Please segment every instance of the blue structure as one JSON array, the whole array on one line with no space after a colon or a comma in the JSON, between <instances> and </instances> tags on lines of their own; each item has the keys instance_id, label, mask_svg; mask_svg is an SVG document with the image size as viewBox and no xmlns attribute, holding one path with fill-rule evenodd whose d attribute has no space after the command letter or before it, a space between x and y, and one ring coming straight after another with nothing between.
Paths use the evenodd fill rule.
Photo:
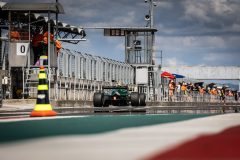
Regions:
<instances>
[{"instance_id":1,"label":"blue structure","mask_svg":"<svg viewBox=\"0 0 240 160\"><path fill-rule=\"evenodd\" d=\"M178 74L172 74L176 77L174 78L185 78L185 76Z\"/></svg>"}]
</instances>

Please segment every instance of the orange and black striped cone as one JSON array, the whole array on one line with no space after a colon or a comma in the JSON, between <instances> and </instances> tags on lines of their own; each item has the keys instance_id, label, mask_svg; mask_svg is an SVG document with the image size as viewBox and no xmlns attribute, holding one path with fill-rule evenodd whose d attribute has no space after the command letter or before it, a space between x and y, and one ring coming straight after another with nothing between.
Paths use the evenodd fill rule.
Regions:
<instances>
[{"instance_id":1,"label":"orange and black striped cone","mask_svg":"<svg viewBox=\"0 0 240 160\"><path fill-rule=\"evenodd\" d=\"M48 87L47 76L45 72L44 66L40 66L40 71L38 76L39 80L38 89L37 101L33 111L31 112L30 116L33 117L37 117L52 116L56 116L57 114L56 112L52 110L52 107L49 100L48 91Z\"/></svg>"}]
</instances>

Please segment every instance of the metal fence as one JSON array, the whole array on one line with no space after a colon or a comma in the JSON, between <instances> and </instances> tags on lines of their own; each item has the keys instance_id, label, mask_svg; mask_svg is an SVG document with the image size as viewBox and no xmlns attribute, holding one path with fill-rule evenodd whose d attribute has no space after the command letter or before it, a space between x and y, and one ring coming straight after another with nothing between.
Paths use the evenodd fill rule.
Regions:
<instances>
[{"instance_id":1,"label":"metal fence","mask_svg":"<svg viewBox=\"0 0 240 160\"><path fill-rule=\"evenodd\" d=\"M159 94L159 97L158 97L160 101L165 102L201 102L218 103L224 102L227 103L239 103L239 97L237 97L237 99L233 96L231 96L225 95L225 100L222 100L220 96L218 95L214 95L207 93L201 94L197 91L183 92L182 91L178 92L175 91L173 95L174 96L169 96L168 89L169 88L165 88L164 90L163 88Z\"/></svg>"},{"instance_id":2,"label":"metal fence","mask_svg":"<svg viewBox=\"0 0 240 160\"><path fill-rule=\"evenodd\" d=\"M78 79L82 79L99 81L112 82L112 81L119 82L126 84L133 84L133 67L126 63L98 56L95 56L88 54L75 51L71 51L67 49L62 49L58 56L58 63L59 75L57 76L65 77L69 77Z\"/></svg>"},{"instance_id":3,"label":"metal fence","mask_svg":"<svg viewBox=\"0 0 240 160\"><path fill-rule=\"evenodd\" d=\"M75 51L71 51L67 49L62 49L58 56L58 67L57 78L55 82L52 87L54 88L54 92L51 92L51 98L62 100L92 100L93 93L100 90L104 85L114 85L118 83L132 85L134 76L133 77L134 71L132 66L126 63L117 61L110 59L79 52Z\"/></svg>"}]
</instances>

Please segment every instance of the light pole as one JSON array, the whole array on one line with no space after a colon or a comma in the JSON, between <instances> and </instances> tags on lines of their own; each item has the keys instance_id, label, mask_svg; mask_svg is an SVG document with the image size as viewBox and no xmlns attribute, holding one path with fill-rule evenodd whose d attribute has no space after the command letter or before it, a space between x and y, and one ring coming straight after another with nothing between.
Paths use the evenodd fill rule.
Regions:
<instances>
[{"instance_id":1,"label":"light pole","mask_svg":"<svg viewBox=\"0 0 240 160\"><path fill-rule=\"evenodd\" d=\"M153 13L154 15L153 8L157 5L155 4L157 3L152 0L145 0L145 3L149 3L149 14L151 15L146 15L145 18L147 21L150 21L150 25L149 28L153 28L153 23L154 25L153 20Z\"/></svg>"}]
</instances>

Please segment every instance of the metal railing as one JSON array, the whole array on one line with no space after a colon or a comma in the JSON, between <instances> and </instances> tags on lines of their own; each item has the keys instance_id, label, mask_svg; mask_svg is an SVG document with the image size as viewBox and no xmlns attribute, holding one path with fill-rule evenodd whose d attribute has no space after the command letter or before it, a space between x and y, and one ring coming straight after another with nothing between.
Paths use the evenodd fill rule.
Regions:
<instances>
[{"instance_id":1,"label":"metal railing","mask_svg":"<svg viewBox=\"0 0 240 160\"><path fill-rule=\"evenodd\" d=\"M105 85L109 85L109 83L107 82L101 82L89 80L82 79L78 79L67 77L59 77L58 81L57 82L55 86L54 84L54 93L53 91L51 97L54 97L54 99L61 100L74 100L91 101L93 96L94 92L101 90L102 86Z\"/></svg>"},{"instance_id":2,"label":"metal railing","mask_svg":"<svg viewBox=\"0 0 240 160\"><path fill-rule=\"evenodd\" d=\"M236 99L234 96L231 96L225 95L225 100L222 99L221 96L217 95L213 95L208 93L201 94L197 91L184 92L182 91L178 92L174 92L173 96L170 96L168 92L168 90L163 91L163 89L159 95L159 97L160 101L165 102L200 102L217 103L240 103L239 98Z\"/></svg>"},{"instance_id":3,"label":"metal railing","mask_svg":"<svg viewBox=\"0 0 240 160\"><path fill-rule=\"evenodd\" d=\"M134 71L133 67L126 63L117 61L110 59L79 52L67 50L68 49L62 49L58 56L58 63L59 75L62 77L68 77L73 78L90 80L94 81L113 82L111 81L121 82L125 84L132 84L133 82L133 75Z\"/></svg>"},{"instance_id":4,"label":"metal railing","mask_svg":"<svg viewBox=\"0 0 240 160\"><path fill-rule=\"evenodd\" d=\"M123 84L133 84L133 76L134 70L132 66L123 62L119 62L114 60L88 54L72 51L66 49L62 49L57 58L57 69L51 68L50 85L51 90L50 95L50 99L61 100L79 100L88 101L92 100L94 92L101 90L103 85L113 85L120 82ZM36 85L34 90L34 88L29 89L28 93L32 93L29 97L36 97ZM51 71L54 70L54 73Z\"/></svg>"}]
</instances>

